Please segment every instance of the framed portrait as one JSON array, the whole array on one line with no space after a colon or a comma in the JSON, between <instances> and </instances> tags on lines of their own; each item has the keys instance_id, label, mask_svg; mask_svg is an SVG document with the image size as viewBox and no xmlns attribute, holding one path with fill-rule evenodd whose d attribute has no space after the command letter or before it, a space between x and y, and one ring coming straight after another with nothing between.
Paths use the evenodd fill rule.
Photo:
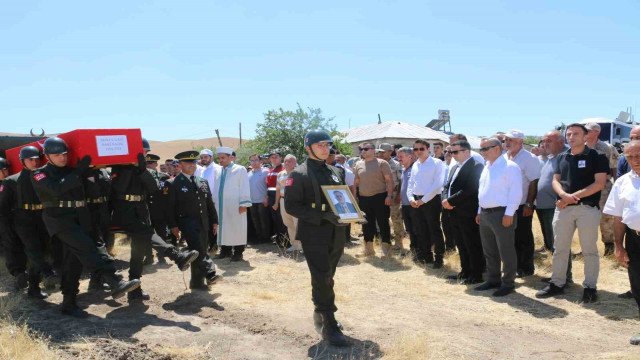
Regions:
<instances>
[{"instance_id":1,"label":"framed portrait","mask_svg":"<svg viewBox=\"0 0 640 360\"><path fill-rule=\"evenodd\" d=\"M339 222L348 223L364 221L364 218L353 195L347 185L337 185L333 186L325 185L321 187L323 192L334 214L340 218Z\"/></svg>"}]
</instances>

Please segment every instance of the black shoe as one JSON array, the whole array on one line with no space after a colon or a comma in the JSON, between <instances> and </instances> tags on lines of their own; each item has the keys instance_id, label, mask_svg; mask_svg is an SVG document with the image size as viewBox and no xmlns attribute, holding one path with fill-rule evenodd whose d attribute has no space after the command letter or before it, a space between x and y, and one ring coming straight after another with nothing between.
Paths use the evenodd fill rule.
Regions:
<instances>
[{"instance_id":1,"label":"black shoe","mask_svg":"<svg viewBox=\"0 0 640 360\"><path fill-rule=\"evenodd\" d=\"M55 289L55 286L60 283L60 279L53 271L49 270L49 271L43 273L43 284L45 288L45 289L52 290L50 289Z\"/></svg>"},{"instance_id":2,"label":"black shoe","mask_svg":"<svg viewBox=\"0 0 640 360\"><path fill-rule=\"evenodd\" d=\"M322 313L322 336L324 340L328 342L331 346L342 347L349 345L346 338L338 326L333 313L329 312L330 313Z\"/></svg>"},{"instance_id":3,"label":"black shoe","mask_svg":"<svg viewBox=\"0 0 640 360\"><path fill-rule=\"evenodd\" d=\"M19 291L28 287L28 274L25 272L21 272L15 277L16 279L16 287Z\"/></svg>"},{"instance_id":4,"label":"black shoe","mask_svg":"<svg viewBox=\"0 0 640 360\"><path fill-rule=\"evenodd\" d=\"M90 291L108 291L110 288L108 284L103 281L101 277L97 274L92 274L90 280L88 287L89 292Z\"/></svg>"},{"instance_id":5,"label":"black shoe","mask_svg":"<svg viewBox=\"0 0 640 360\"><path fill-rule=\"evenodd\" d=\"M640 345L640 334L636 334L630 338L630 344L633 345Z\"/></svg>"},{"instance_id":6,"label":"black shoe","mask_svg":"<svg viewBox=\"0 0 640 360\"><path fill-rule=\"evenodd\" d=\"M634 296L631 290L630 290L626 292L618 295L617 297L623 299L633 299L634 297Z\"/></svg>"},{"instance_id":7,"label":"black shoe","mask_svg":"<svg viewBox=\"0 0 640 360\"><path fill-rule=\"evenodd\" d=\"M158 264L165 264L167 263L165 257L163 256L159 253L157 254Z\"/></svg>"},{"instance_id":8,"label":"black shoe","mask_svg":"<svg viewBox=\"0 0 640 360\"><path fill-rule=\"evenodd\" d=\"M213 273L208 274L206 277L206 284L209 285L213 285L217 283L223 279L223 276L221 275L216 275L214 271Z\"/></svg>"},{"instance_id":9,"label":"black shoe","mask_svg":"<svg viewBox=\"0 0 640 360\"><path fill-rule=\"evenodd\" d=\"M460 282L461 285L470 285L482 283L482 278L470 277L467 278Z\"/></svg>"},{"instance_id":10,"label":"black shoe","mask_svg":"<svg viewBox=\"0 0 640 360\"><path fill-rule=\"evenodd\" d=\"M194 250L190 250L182 252L175 249L177 252L177 254L174 253L174 261L181 271L185 271L189 268L191 263L196 260L199 255L198 251Z\"/></svg>"},{"instance_id":11,"label":"black shoe","mask_svg":"<svg viewBox=\"0 0 640 360\"><path fill-rule=\"evenodd\" d=\"M597 301L597 290L595 289L589 288L584 288L582 300L585 303L592 303L596 301Z\"/></svg>"},{"instance_id":12,"label":"black shoe","mask_svg":"<svg viewBox=\"0 0 640 360\"><path fill-rule=\"evenodd\" d=\"M112 288L111 293L112 298L115 299L119 298L123 296L127 293L136 289L140 287L141 284L139 279L132 279L134 280L127 281L121 280L114 284L108 284Z\"/></svg>"},{"instance_id":13,"label":"black shoe","mask_svg":"<svg viewBox=\"0 0 640 360\"><path fill-rule=\"evenodd\" d=\"M501 284L499 283L493 283L489 281L485 281L485 282L478 286L474 288L474 290L479 291L483 291L501 287Z\"/></svg>"},{"instance_id":14,"label":"black shoe","mask_svg":"<svg viewBox=\"0 0 640 360\"><path fill-rule=\"evenodd\" d=\"M534 275L534 271L530 271L518 270L516 274L517 279L518 278L522 278Z\"/></svg>"},{"instance_id":15,"label":"black shoe","mask_svg":"<svg viewBox=\"0 0 640 360\"><path fill-rule=\"evenodd\" d=\"M30 287L27 292L28 297L41 300L46 299L49 295L49 294L43 291L38 287Z\"/></svg>"},{"instance_id":16,"label":"black shoe","mask_svg":"<svg viewBox=\"0 0 640 360\"><path fill-rule=\"evenodd\" d=\"M193 290L197 290L208 291L209 289L208 285L206 285L203 281L195 282L191 281L189 287L189 288Z\"/></svg>"},{"instance_id":17,"label":"black shoe","mask_svg":"<svg viewBox=\"0 0 640 360\"><path fill-rule=\"evenodd\" d=\"M147 255L144 259L143 261L143 265L152 265L154 262L153 256L151 256Z\"/></svg>"},{"instance_id":18,"label":"black shoe","mask_svg":"<svg viewBox=\"0 0 640 360\"><path fill-rule=\"evenodd\" d=\"M230 260L232 262L238 262L243 260L243 255L242 253L238 254L239 253L234 253Z\"/></svg>"},{"instance_id":19,"label":"black shoe","mask_svg":"<svg viewBox=\"0 0 640 360\"><path fill-rule=\"evenodd\" d=\"M64 295L62 304L61 313L65 315L71 316L77 318L85 318L89 315L86 312L78 307L75 300L76 296L74 295Z\"/></svg>"},{"instance_id":20,"label":"black shoe","mask_svg":"<svg viewBox=\"0 0 640 360\"><path fill-rule=\"evenodd\" d=\"M564 293L564 289L563 287L559 287L552 283L550 283L542 289L535 293L536 298L546 298L551 297L562 294Z\"/></svg>"},{"instance_id":21,"label":"black shoe","mask_svg":"<svg viewBox=\"0 0 640 360\"><path fill-rule=\"evenodd\" d=\"M501 286L498 290L493 293L492 296L496 297L500 297L505 296L511 293L515 292L515 287L509 287Z\"/></svg>"},{"instance_id":22,"label":"black shoe","mask_svg":"<svg viewBox=\"0 0 640 360\"><path fill-rule=\"evenodd\" d=\"M425 264L431 264L435 262L434 258L431 254L431 256L427 256L421 259Z\"/></svg>"},{"instance_id":23,"label":"black shoe","mask_svg":"<svg viewBox=\"0 0 640 360\"><path fill-rule=\"evenodd\" d=\"M143 301L150 300L150 295L144 291L139 287L127 293L128 300L131 301Z\"/></svg>"},{"instance_id":24,"label":"black shoe","mask_svg":"<svg viewBox=\"0 0 640 360\"><path fill-rule=\"evenodd\" d=\"M223 259L231 256L231 254L227 252L221 252L215 256L214 259Z\"/></svg>"},{"instance_id":25,"label":"black shoe","mask_svg":"<svg viewBox=\"0 0 640 360\"><path fill-rule=\"evenodd\" d=\"M436 255L435 258L434 263L432 268L435 269L439 269L443 267L444 263L443 264L443 259L442 255Z\"/></svg>"},{"instance_id":26,"label":"black shoe","mask_svg":"<svg viewBox=\"0 0 640 360\"><path fill-rule=\"evenodd\" d=\"M550 283L550 282L552 278L550 277L544 277L540 279L540 281L546 283Z\"/></svg>"},{"instance_id":27,"label":"black shoe","mask_svg":"<svg viewBox=\"0 0 640 360\"><path fill-rule=\"evenodd\" d=\"M605 247L603 256L608 256L613 255L615 251L615 247L614 243L605 243Z\"/></svg>"},{"instance_id":28,"label":"black shoe","mask_svg":"<svg viewBox=\"0 0 640 360\"><path fill-rule=\"evenodd\" d=\"M447 280L456 281L465 280L468 276L465 274L461 272L455 275L448 275L445 277Z\"/></svg>"},{"instance_id":29,"label":"black shoe","mask_svg":"<svg viewBox=\"0 0 640 360\"><path fill-rule=\"evenodd\" d=\"M322 335L323 323L322 314L314 311L313 315L314 327L318 334ZM344 330L343 326L340 322L336 320L337 325L340 330Z\"/></svg>"}]
</instances>

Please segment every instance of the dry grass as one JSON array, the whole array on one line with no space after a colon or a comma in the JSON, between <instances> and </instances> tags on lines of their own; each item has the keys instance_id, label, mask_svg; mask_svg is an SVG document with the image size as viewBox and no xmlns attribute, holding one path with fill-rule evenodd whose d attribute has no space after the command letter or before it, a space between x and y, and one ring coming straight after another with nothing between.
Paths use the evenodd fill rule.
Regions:
<instances>
[{"instance_id":1,"label":"dry grass","mask_svg":"<svg viewBox=\"0 0 640 360\"><path fill-rule=\"evenodd\" d=\"M432 358L430 351L429 344L429 336L423 332L418 334L403 334L391 345L384 349L384 360L420 360Z\"/></svg>"}]
</instances>

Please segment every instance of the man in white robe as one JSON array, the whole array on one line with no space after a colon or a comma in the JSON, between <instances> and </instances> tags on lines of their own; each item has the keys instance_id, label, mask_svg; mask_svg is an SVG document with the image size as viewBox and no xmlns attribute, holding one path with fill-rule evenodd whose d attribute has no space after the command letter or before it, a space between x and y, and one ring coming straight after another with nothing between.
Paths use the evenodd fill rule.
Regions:
<instances>
[{"instance_id":1,"label":"man in white robe","mask_svg":"<svg viewBox=\"0 0 640 360\"><path fill-rule=\"evenodd\" d=\"M208 181L210 189L214 189L216 183L215 176L215 170L221 167L214 162L213 152L209 149L204 149L200 151L200 159L201 165L198 165L194 175L205 179ZM214 232L209 228L208 237L208 247L209 251L213 251L217 249L216 236Z\"/></svg>"},{"instance_id":2,"label":"man in white robe","mask_svg":"<svg viewBox=\"0 0 640 360\"><path fill-rule=\"evenodd\" d=\"M250 189L247 171L243 166L235 164L232 160L233 149L226 147L219 147L216 149L219 165L214 171L215 176L213 188L213 198L219 218L219 225L217 235L217 242L220 247L220 253L216 256L216 260L231 257L231 261L242 261L243 253L247 240L247 208L251 206Z\"/></svg>"}]
</instances>

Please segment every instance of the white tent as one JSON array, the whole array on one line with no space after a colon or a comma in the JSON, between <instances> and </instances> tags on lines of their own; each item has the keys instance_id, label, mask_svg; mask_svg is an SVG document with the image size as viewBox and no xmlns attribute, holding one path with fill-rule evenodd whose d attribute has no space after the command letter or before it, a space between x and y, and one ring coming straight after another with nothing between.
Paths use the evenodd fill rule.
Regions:
<instances>
[{"instance_id":1,"label":"white tent","mask_svg":"<svg viewBox=\"0 0 640 360\"><path fill-rule=\"evenodd\" d=\"M424 139L430 142L441 142L446 146L449 142L449 135L443 132L434 130L430 128L418 125L395 121L384 122L355 128L343 131L346 140L353 148L354 154L358 154L357 148L359 144L366 141L371 142L377 146L382 143L401 144L404 146L412 146L414 141L419 138Z\"/></svg>"}]
</instances>

